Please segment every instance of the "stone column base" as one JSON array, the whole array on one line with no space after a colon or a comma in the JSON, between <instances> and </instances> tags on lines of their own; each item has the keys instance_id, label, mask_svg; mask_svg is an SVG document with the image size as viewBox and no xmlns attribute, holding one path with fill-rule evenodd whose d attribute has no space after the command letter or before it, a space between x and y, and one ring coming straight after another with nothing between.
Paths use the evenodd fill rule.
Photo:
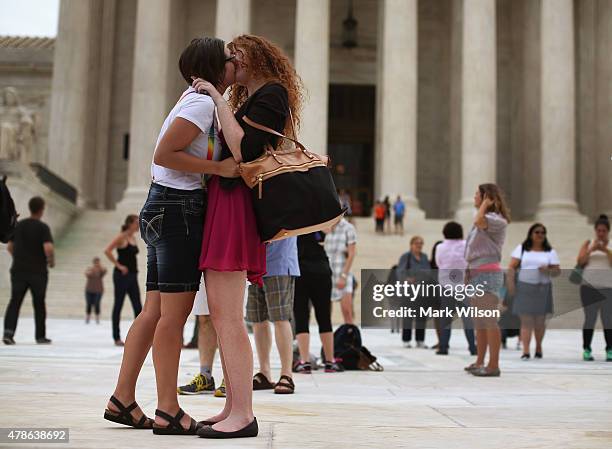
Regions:
<instances>
[{"instance_id":1,"label":"stone column base","mask_svg":"<svg viewBox=\"0 0 612 449\"><path fill-rule=\"evenodd\" d=\"M587 224L587 218L579 212L577 205L574 201L566 200L553 200L540 203L535 219L545 224L557 223L561 221L565 223L569 222L579 224Z\"/></svg>"},{"instance_id":2,"label":"stone column base","mask_svg":"<svg viewBox=\"0 0 612 449\"><path fill-rule=\"evenodd\" d=\"M146 200L148 193L148 187L128 187L125 192L122 200L116 204L116 210L127 214L131 213L135 214L139 214L140 211Z\"/></svg>"}]
</instances>

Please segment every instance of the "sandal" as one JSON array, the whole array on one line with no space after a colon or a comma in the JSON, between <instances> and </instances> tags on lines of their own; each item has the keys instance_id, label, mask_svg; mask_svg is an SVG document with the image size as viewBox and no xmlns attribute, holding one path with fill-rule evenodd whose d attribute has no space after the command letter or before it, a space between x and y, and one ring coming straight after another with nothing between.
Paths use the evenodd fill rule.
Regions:
<instances>
[{"instance_id":1,"label":"sandal","mask_svg":"<svg viewBox=\"0 0 612 449\"><path fill-rule=\"evenodd\" d=\"M274 385L269 381L263 373L259 372L253 378L253 390L264 390L273 389Z\"/></svg>"},{"instance_id":2,"label":"sandal","mask_svg":"<svg viewBox=\"0 0 612 449\"><path fill-rule=\"evenodd\" d=\"M169 422L165 427L153 424L153 433L157 435L196 435L197 431L200 427L192 417L191 419L190 427L186 430L182 425L180 421L185 415L185 413L181 408L174 417L156 408L155 415Z\"/></svg>"},{"instance_id":3,"label":"sandal","mask_svg":"<svg viewBox=\"0 0 612 449\"><path fill-rule=\"evenodd\" d=\"M143 413L143 414L137 423L131 413L139 405L135 402L126 407L113 395L110 400L120 411L109 410L111 409L105 409L104 418L109 421L139 429L153 429L153 420L149 418Z\"/></svg>"},{"instance_id":4,"label":"sandal","mask_svg":"<svg viewBox=\"0 0 612 449\"><path fill-rule=\"evenodd\" d=\"M295 385L291 377L286 375L282 375L279 380L274 387L274 394L293 394L295 391Z\"/></svg>"}]
</instances>

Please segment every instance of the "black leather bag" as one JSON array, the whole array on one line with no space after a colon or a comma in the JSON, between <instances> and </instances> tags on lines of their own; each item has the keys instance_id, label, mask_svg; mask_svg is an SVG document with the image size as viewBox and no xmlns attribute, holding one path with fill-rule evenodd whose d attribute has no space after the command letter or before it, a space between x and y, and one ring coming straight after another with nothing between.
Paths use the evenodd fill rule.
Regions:
<instances>
[{"instance_id":1,"label":"black leather bag","mask_svg":"<svg viewBox=\"0 0 612 449\"><path fill-rule=\"evenodd\" d=\"M328 164L328 158L309 151L299 142L260 124L254 122L245 116L244 120L248 125L279 137L279 142L276 148L268 147L263 155L254 161L239 164L241 177L252 190L254 208L259 231L262 241L268 242L318 231L332 227L340 221L344 214ZM294 147L286 150L281 148L283 141L293 142Z\"/></svg>"}]
</instances>

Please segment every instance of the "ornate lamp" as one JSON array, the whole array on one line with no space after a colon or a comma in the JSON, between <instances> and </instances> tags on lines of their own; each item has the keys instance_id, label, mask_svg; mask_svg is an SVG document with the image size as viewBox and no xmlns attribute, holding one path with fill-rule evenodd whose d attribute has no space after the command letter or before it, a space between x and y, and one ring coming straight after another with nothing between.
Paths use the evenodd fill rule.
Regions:
<instances>
[{"instance_id":1,"label":"ornate lamp","mask_svg":"<svg viewBox=\"0 0 612 449\"><path fill-rule=\"evenodd\" d=\"M353 4L352 0L348 0L348 14L346 18L343 22L342 39L342 43L343 47L348 48L353 48L357 46L357 30L358 24L357 20L353 17Z\"/></svg>"}]
</instances>

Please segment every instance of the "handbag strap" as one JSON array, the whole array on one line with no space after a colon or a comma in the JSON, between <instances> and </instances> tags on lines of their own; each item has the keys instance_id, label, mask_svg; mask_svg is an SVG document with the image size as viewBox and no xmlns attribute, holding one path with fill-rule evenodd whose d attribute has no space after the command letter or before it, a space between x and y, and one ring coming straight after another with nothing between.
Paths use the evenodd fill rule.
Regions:
<instances>
[{"instance_id":1,"label":"handbag strap","mask_svg":"<svg viewBox=\"0 0 612 449\"><path fill-rule=\"evenodd\" d=\"M246 115L242 117L242 118L245 123L252 127L284 139L291 141L295 144L296 148L299 148L309 159L314 159L314 156L306 149L304 145L294 138L291 138L264 125L262 125L252 120ZM293 124L293 118L291 118L293 134L295 131Z\"/></svg>"}]
</instances>

